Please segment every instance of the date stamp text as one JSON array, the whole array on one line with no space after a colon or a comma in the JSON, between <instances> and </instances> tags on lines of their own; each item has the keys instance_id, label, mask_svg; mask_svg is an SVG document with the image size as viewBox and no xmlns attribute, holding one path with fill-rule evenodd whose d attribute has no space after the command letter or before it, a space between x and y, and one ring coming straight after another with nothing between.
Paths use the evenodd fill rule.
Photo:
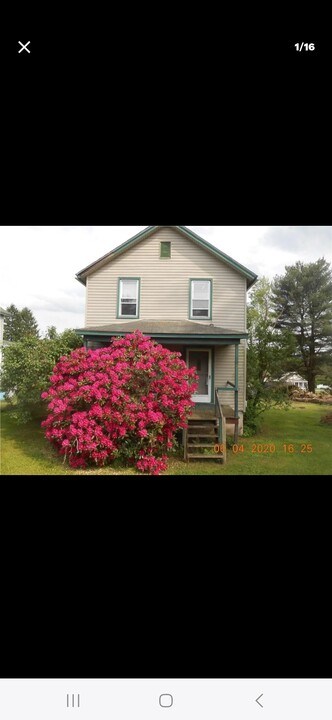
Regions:
<instances>
[{"instance_id":1,"label":"date stamp text","mask_svg":"<svg viewBox=\"0 0 332 720\"><path fill-rule=\"evenodd\" d=\"M313 452L313 447L311 443L303 443L299 444L287 443L283 443L280 447L272 443L253 443L251 447L240 444L233 444L231 450L233 454L245 453L256 454L258 455L263 454L273 454L278 452L282 452L288 454L309 454ZM214 453L225 453L225 444L214 444Z\"/></svg>"}]
</instances>

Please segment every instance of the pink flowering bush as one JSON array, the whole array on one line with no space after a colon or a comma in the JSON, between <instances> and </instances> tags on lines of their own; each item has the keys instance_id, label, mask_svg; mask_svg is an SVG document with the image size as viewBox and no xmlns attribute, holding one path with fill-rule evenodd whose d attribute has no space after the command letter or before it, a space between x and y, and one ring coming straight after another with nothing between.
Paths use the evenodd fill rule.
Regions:
<instances>
[{"instance_id":1,"label":"pink flowering bush","mask_svg":"<svg viewBox=\"0 0 332 720\"><path fill-rule=\"evenodd\" d=\"M134 334L112 340L110 346L96 350L77 349L67 356L62 356L52 372L50 389L40 396L48 402L49 415L42 423L47 438L70 465L75 468L83 468L92 464L102 466L110 463L117 458L145 473L156 475L167 468L167 454L173 446L175 430L185 428L193 405L191 397L197 386L196 368L188 369L179 352L171 352L136 330Z\"/></svg>"}]
</instances>

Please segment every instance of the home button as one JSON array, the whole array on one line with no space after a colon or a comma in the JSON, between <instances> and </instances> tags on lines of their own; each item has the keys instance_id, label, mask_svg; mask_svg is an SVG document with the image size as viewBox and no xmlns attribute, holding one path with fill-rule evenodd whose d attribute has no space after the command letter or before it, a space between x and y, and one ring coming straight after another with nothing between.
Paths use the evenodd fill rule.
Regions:
<instances>
[{"instance_id":1,"label":"home button","mask_svg":"<svg viewBox=\"0 0 332 720\"><path fill-rule=\"evenodd\" d=\"M171 694L161 694L159 698L159 703L161 707L171 707L173 704L173 698Z\"/></svg>"}]
</instances>

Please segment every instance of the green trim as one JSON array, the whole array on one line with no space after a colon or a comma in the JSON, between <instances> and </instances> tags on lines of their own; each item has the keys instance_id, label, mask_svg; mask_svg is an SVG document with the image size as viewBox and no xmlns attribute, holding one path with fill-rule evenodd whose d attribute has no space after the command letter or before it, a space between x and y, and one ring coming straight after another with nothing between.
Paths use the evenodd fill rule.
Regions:
<instances>
[{"instance_id":1,"label":"green trim","mask_svg":"<svg viewBox=\"0 0 332 720\"><path fill-rule=\"evenodd\" d=\"M117 319L139 319L140 315L139 316L140 310L140 297L141 277L129 277L125 276L118 278L117 293ZM137 314L135 315L120 315L120 282L124 280L134 280L138 281Z\"/></svg>"},{"instance_id":2,"label":"green trim","mask_svg":"<svg viewBox=\"0 0 332 720\"><path fill-rule=\"evenodd\" d=\"M236 261L225 253L222 252L202 238L195 233L184 226L174 226L179 230L201 245L221 259L232 266L235 269L246 276L250 283L248 283L248 289L256 281L258 276L247 268Z\"/></svg>"},{"instance_id":3,"label":"green trim","mask_svg":"<svg viewBox=\"0 0 332 720\"><path fill-rule=\"evenodd\" d=\"M235 344L235 389L234 387L235 395L235 416L237 419L238 415L238 374L239 354L239 346Z\"/></svg>"},{"instance_id":4,"label":"green trim","mask_svg":"<svg viewBox=\"0 0 332 720\"><path fill-rule=\"evenodd\" d=\"M171 227L178 230L184 235L192 240L211 253L216 257L232 267L241 274L245 276L247 280L247 290L256 282L258 276L247 268L239 263L229 256L222 252L192 231L184 226L150 226L115 248L111 251L84 268L76 274L76 279L84 285L86 284L86 278L84 276L90 272L93 268L97 269L97 265L108 259L118 256L142 240L145 239L158 229L162 227Z\"/></svg>"},{"instance_id":5,"label":"green trim","mask_svg":"<svg viewBox=\"0 0 332 720\"><path fill-rule=\"evenodd\" d=\"M152 337L156 337L165 340L180 340L178 341L186 340L194 342L199 342L204 345L205 340L212 340L225 341L225 344L238 344L241 339L247 339L249 334L243 334L235 336L233 335L204 335L182 334L173 334L151 333L142 333ZM119 331L89 331L76 329L77 334L91 336L114 336L125 335L134 331L127 331L119 329Z\"/></svg>"},{"instance_id":6,"label":"green trim","mask_svg":"<svg viewBox=\"0 0 332 720\"><path fill-rule=\"evenodd\" d=\"M212 348L211 367L211 404L215 404L213 403L214 395L214 388L215 382L214 384L215 366L215 351L213 346Z\"/></svg>"},{"instance_id":7,"label":"green trim","mask_svg":"<svg viewBox=\"0 0 332 720\"><path fill-rule=\"evenodd\" d=\"M213 282L212 278L200 278L194 277L196 278L189 278L189 315L188 319L197 321L204 320L212 320L212 308L213 286ZM195 316L191 315L192 309L192 282L199 281L210 282L210 305L209 309L210 311L209 316L205 317L199 316Z\"/></svg>"},{"instance_id":8,"label":"green trim","mask_svg":"<svg viewBox=\"0 0 332 720\"><path fill-rule=\"evenodd\" d=\"M169 241L160 241L160 259L170 259L171 257L171 242ZM169 254L165 255L162 254L162 250L163 248L168 250L169 252Z\"/></svg>"},{"instance_id":9,"label":"green trim","mask_svg":"<svg viewBox=\"0 0 332 720\"><path fill-rule=\"evenodd\" d=\"M219 416L218 429L218 441L219 445L222 445L223 443L222 423L222 418L223 417ZM226 442L226 439L225 440Z\"/></svg>"},{"instance_id":10,"label":"green trim","mask_svg":"<svg viewBox=\"0 0 332 720\"><path fill-rule=\"evenodd\" d=\"M85 285L85 278L79 277L91 270L95 266L108 258L112 256L116 256L124 252L130 247L146 237L148 237L153 231L157 229L157 226L150 226L141 231L134 236L115 248L111 251L102 256L92 263L91 263L76 274L76 279Z\"/></svg>"}]
</instances>

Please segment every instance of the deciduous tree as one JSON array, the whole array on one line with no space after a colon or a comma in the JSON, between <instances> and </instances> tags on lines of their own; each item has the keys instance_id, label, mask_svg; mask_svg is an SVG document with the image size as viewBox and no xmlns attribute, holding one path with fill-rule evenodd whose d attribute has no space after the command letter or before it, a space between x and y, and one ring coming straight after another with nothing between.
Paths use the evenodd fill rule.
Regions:
<instances>
[{"instance_id":1,"label":"deciduous tree","mask_svg":"<svg viewBox=\"0 0 332 720\"><path fill-rule=\"evenodd\" d=\"M39 339L33 336L29 336L15 342L11 342L3 348L3 357L1 371L1 388L5 393L5 397L13 406L12 414L21 422L27 421L33 416L43 414L45 409L40 397L41 393L48 387L50 376L55 365L61 357L82 346L82 339L72 330L66 330L52 339L47 338Z\"/></svg>"},{"instance_id":2,"label":"deciduous tree","mask_svg":"<svg viewBox=\"0 0 332 720\"><path fill-rule=\"evenodd\" d=\"M290 333L286 332L281 333L276 330L276 319L272 297L272 287L271 282L263 276L255 285L250 296L247 314L248 333L247 370L247 407L245 417L245 424L253 431L258 427L257 417L272 405L279 406L288 404L286 389L278 385L275 381L287 368L287 364L294 351L294 342Z\"/></svg>"}]
</instances>

